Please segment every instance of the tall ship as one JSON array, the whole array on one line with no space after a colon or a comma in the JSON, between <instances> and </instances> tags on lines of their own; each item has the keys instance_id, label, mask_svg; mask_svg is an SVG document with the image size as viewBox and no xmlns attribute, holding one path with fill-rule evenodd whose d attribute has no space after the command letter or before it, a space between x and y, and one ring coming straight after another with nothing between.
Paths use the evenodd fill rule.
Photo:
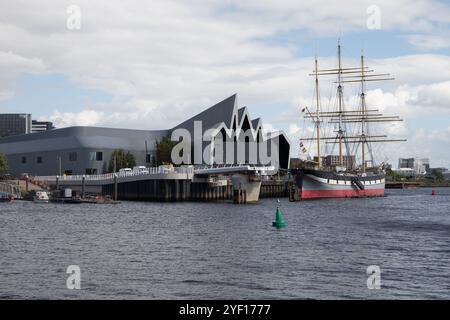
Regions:
<instances>
[{"instance_id":1,"label":"tall ship","mask_svg":"<svg viewBox=\"0 0 450 320\"><path fill-rule=\"evenodd\" d=\"M370 197L384 196L385 187L385 170L383 162L377 166L374 162L374 151L373 144L406 141L405 139L388 139L386 134L373 131L373 125L389 122L403 121L397 116L384 116L379 109L367 105L366 86L368 82L394 80L390 74L376 73L366 65L362 53L360 59L360 65L355 67L342 67L341 45L339 40L337 51L337 67L330 69L319 69L316 56L314 71L309 75L315 77L314 100L315 107L303 107L301 111L306 121L310 121L314 128L312 136L302 138L300 142L300 149L306 152L308 142L311 148L315 146L317 156L301 161L297 168L290 169L295 180L290 196L293 201L297 200L327 198ZM319 80L326 77L332 77L334 98L329 100L329 106L322 108L320 93ZM344 87L346 85L356 85L358 100L354 105L346 105L344 97Z\"/></svg>"}]
</instances>

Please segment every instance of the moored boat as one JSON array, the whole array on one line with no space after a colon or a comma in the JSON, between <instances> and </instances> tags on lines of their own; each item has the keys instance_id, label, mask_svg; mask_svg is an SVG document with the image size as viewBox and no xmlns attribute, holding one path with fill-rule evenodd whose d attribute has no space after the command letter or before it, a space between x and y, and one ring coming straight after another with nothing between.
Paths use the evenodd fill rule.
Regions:
<instances>
[{"instance_id":1,"label":"moored boat","mask_svg":"<svg viewBox=\"0 0 450 320\"><path fill-rule=\"evenodd\" d=\"M39 202L48 203L50 198L48 192L43 190L37 190L33 192L32 199L35 202Z\"/></svg>"},{"instance_id":2,"label":"moored boat","mask_svg":"<svg viewBox=\"0 0 450 320\"><path fill-rule=\"evenodd\" d=\"M11 196L0 196L0 202L11 202L13 199Z\"/></svg>"},{"instance_id":3,"label":"moored boat","mask_svg":"<svg viewBox=\"0 0 450 320\"><path fill-rule=\"evenodd\" d=\"M315 60L315 69L311 75L315 77L315 110L311 110L307 107L301 108L305 120L310 120L314 124L313 137L304 137L300 143L300 151L307 154L308 150L303 141L316 142L310 147L316 149L317 156L311 159L310 154L301 164L298 168L290 168L295 180L295 182L291 189L290 200L296 200L327 198L372 197L384 196L385 178L384 164L375 165L372 143L407 141L403 139L385 139L388 135L375 133L368 126L376 123L402 121L398 116L385 116L375 108L369 108L366 104L366 81L372 81L393 80L389 74L376 74L364 64L364 56L361 54L361 65L357 67L344 68L342 65L341 46L338 42L338 64L336 68L319 70L317 58ZM336 87L336 100L331 99L329 108L325 111L320 100L319 85L319 77L332 75L338 77L333 83ZM355 83L360 84L359 99L358 106L351 108L346 108L343 92L343 86L347 83ZM339 153L334 155L334 148L337 144ZM323 149L329 154L324 157L321 153ZM333 100L335 105L330 105ZM356 163L357 158L361 163Z\"/></svg>"},{"instance_id":4,"label":"moored boat","mask_svg":"<svg viewBox=\"0 0 450 320\"><path fill-rule=\"evenodd\" d=\"M297 187L295 190L300 193L295 197L301 199L338 198L371 197L384 196L385 186L385 177L384 173L374 173L362 175L347 173L334 173L330 171L310 169L302 169L300 170L292 170L296 177L296 183Z\"/></svg>"}]
</instances>

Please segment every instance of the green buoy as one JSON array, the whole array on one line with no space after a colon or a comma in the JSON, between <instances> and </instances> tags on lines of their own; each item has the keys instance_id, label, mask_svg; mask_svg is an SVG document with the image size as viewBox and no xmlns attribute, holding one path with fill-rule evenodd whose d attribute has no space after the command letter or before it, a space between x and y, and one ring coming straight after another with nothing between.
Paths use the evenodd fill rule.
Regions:
<instances>
[{"instance_id":1,"label":"green buoy","mask_svg":"<svg viewBox=\"0 0 450 320\"><path fill-rule=\"evenodd\" d=\"M279 206L277 206L276 215L276 220L272 222L272 226L276 227L277 229L284 228L286 226L286 222L283 220L281 212L279 208ZM280 202L278 199L278 203Z\"/></svg>"}]
</instances>

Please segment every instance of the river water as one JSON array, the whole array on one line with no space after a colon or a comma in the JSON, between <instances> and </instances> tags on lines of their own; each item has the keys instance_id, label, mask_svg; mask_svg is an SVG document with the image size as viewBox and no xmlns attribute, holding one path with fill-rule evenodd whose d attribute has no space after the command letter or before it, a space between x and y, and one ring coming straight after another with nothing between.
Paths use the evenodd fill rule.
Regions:
<instances>
[{"instance_id":1,"label":"river water","mask_svg":"<svg viewBox=\"0 0 450 320\"><path fill-rule=\"evenodd\" d=\"M296 299L301 298L324 299L408 299L450 299L450 188L440 188L437 196L431 196L431 189L389 190L384 198L319 200L291 203L286 199L280 199L280 207L287 225L285 229L277 230L271 226L277 206L276 199L263 199L258 204L236 205L227 202L213 203L152 203L124 202L114 205L39 204L21 201L0 204L0 299ZM69 290L65 284L68 276L66 272L68 265L78 265L81 271L81 290ZM366 268L372 264L380 267L381 289L368 290Z\"/></svg>"}]
</instances>

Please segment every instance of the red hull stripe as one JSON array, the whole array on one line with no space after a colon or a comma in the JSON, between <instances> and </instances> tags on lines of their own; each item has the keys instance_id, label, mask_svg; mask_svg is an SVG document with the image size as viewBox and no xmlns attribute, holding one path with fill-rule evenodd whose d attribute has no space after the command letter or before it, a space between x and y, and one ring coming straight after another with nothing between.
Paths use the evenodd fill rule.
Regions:
<instances>
[{"instance_id":1,"label":"red hull stripe","mask_svg":"<svg viewBox=\"0 0 450 320\"><path fill-rule=\"evenodd\" d=\"M369 197L384 196L384 188L379 189L375 189L353 190L301 190L300 194L301 199L330 198L338 198L361 197Z\"/></svg>"}]
</instances>

